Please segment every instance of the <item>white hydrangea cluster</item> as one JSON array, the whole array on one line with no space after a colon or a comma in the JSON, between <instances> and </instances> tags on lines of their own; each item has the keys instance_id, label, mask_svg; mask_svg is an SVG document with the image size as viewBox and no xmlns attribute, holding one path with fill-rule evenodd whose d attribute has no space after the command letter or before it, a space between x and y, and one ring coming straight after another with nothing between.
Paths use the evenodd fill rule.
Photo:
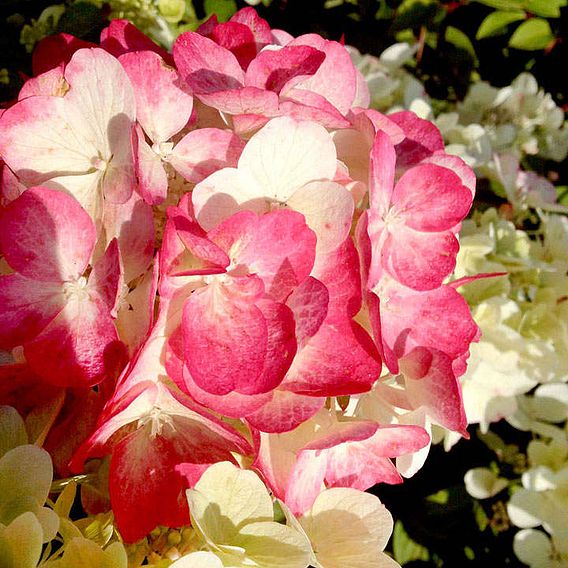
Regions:
<instances>
[{"instance_id":1,"label":"white hydrangea cluster","mask_svg":"<svg viewBox=\"0 0 568 568\"><path fill-rule=\"evenodd\" d=\"M464 222L461 234L461 247L455 273L456 278L486 273L507 273L501 276L478 280L463 287L462 292L472 309L475 320L482 330L482 339L472 346L468 369L463 378L463 394L469 423L479 423L485 432L490 423L513 415L519 406L517 396L526 393L539 384L568 381L568 218L558 215L543 216L539 229L533 238L500 215L495 209L490 209Z\"/></svg>"}]
</instances>

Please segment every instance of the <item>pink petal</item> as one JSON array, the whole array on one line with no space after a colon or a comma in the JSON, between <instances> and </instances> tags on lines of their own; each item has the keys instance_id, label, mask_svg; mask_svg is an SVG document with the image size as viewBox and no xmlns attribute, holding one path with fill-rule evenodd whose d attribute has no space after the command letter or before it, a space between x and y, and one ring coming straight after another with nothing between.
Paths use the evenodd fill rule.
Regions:
<instances>
[{"instance_id":1,"label":"pink petal","mask_svg":"<svg viewBox=\"0 0 568 568\"><path fill-rule=\"evenodd\" d=\"M17 274L11 274L4 276L0 276L0 304L2 308L0 312L0 348L9 349L32 340L57 316L64 306L64 299L61 284L57 283L40 283Z\"/></svg>"},{"instance_id":2,"label":"pink petal","mask_svg":"<svg viewBox=\"0 0 568 568\"><path fill-rule=\"evenodd\" d=\"M222 415L232 418L241 418L256 411L265 404L272 398L272 393L268 392L259 394L249 395L244 394L234 391L221 395L214 394L200 388L194 381L186 367L184 365L183 374L184 386L190 396L205 407Z\"/></svg>"},{"instance_id":3,"label":"pink petal","mask_svg":"<svg viewBox=\"0 0 568 568\"><path fill-rule=\"evenodd\" d=\"M286 302L293 312L296 325L295 329L295 333L297 341L300 346L318 331L326 317L328 312L329 297L330 295L328 290L324 284L312 277L308 277L291 293Z\"/></svg>"},{"instance_id":4,"label":"pink petal","mask_svg":"<svg viewBox=\"0 0 568 568\"><path fill-rule=\"evenodd\" d=\"M63 71L65 66L62 64L35 77L28 79L18 94L18 100L22 100L28 97L41 95L54 96L64 96L69 88L69 86L65 80Z\"/></svg>"},{"instance_id":5,"label":"pink petal","mask_svg":"<svg viewBox=\"0 0 568 568\"><path fill-rule=\"evenodd\" d=\"M104 233L108 242L114 238L118 239L124 273L124 279L126 284L146 271L152 259L154 251L154 232L152 208L139 197L134 191L127 203L119 204L106 203L103 220L104 228Z\"/></svg>"},{"instance_id":6,"label":"pink petal","mask_svg":"<svg viewBox=\"0 0 568 568\"><path fill-rule=\"evenodd\" d=\"M325 53L326 58L316 74L300 83L297 87L306 90L322 95L344 115L350 110L355 99L357 88L357 73L349 55L345 48L337 42L325 40L316 34L309 34L298 37L288 45L305 45L313 47Z\"/></svg>"},{"instance_id":7,"label":"pink petal","mask_svg":"<svg viewBox=\"0 0 568 568\"><path fill-rule=\"evenodd\" d=\"M208 234L209 238L229 255L233 268L244 267L261 278L264 284L266 293L276 301L285 301L288 296L309 274L312 268L315 256L316 237L308 227L302 215L292 210L276 210L259 217L251 211L242 211L229 218Z\"/></svg>"},{"instance_id":8,"label":"pink petal","mask_svg":"<svg viewBox=\"0 0 568 568\"><path fill-rule=\"evenodd\" d=\"M237 22L246 25L252 32L256 42L257 50L260 51L265 45L273 43L272 38L272 33L268 22L259 16L255 9L251 7L245 7L234 14L230 19L231 22Z\"/></svg>"},{"instance_id":9,"label":"pink petal","mask_svg":"<svg viewBox=\"0 0 568 568\"><path fill-rule=\"evenodd\" d=\"M134 89L137 111L137 120L153 142L165 142L180 131L188 122L193 108L193 99L186 86L182 83L176 70L168 66L160 56L150 51L128 53L118 59L126 71Z\"/></svg>"},{"instance_id":10,"label":"pink petal","mask_svg":"<svg viewBox=\"0 0 568 568\"><path fill-rule=\"evenodd\" d=\"M32 369L43 378L52 384L63 386L91 386L99 383L109 376L115 376L120 369L116 368L123 362L124 347L120 342L107 306L99 299L90 300L77 297L70 299L56 318L38 335L34 341L25 345L25 356Z\"/></svg>"},{"instance_id":11,"label":"pink petal","mask_svg":"<svg viewBox=\"0 0 568 568\"><path fill-rule=\"evenodd\" d=\"M328 321L354 317L360 310L362 301L361 292L361 274L360 276L358 254L352 239L348 237L338 248L326 254L318 254L314 268L311 275L321 281L326 287L329 293Z\"/></svg>"},{"instance_id":12,"label":"pink petal","mask_svg":"<svg viewBox=\"0 0 568 568\"><path fill-rule=\"evenodd\" d=\"M218 45L213 41L195 32L185 32L179 36L173 47L173 54L176 65L182 77L196 95L241 88L244 83L244 74L237 59L230 51Z\"/></svg>"},{"instance_id":13,"label":"pink petal","mask_svg":"<svg viewBox=\"0 0 568 568\"><path fill-rule=\"evenodd\" d=\"M138 183L137 191L147 204L151 205L157 205L162 203L167 197L168 185L168 179L161 156L154 151L147 143L142 129L138 126L135 130L135 139L133 144L135 152L134 156L135 160L136 175Z\"/></svg>"},{"instance_id":14,"label":"pink petal","mask_svg":"<svg viewBox=\"0 0 568 568\"><path fill-rule=\"evenodd\" d=\"M271 91L248 86L246 87L228 90L220 90L208 93L197 94L196 96L205 104L227 114L234 115L253 115L257 114L269 117L279 115L278 95Z\"/></svg>"},{"instance_id":15,"label":"pink petal","mask_svg":"<svg viewBox=\"0 0 568 568\"><path fill-rule=\"evenodd\" d=\"M286 85L286 89L281 92L280 97L280 103L278 111L278 115L288 116L297 120L302 120L316 122L328 129L348 128L351 124L343 116L325 97L319 94L299 87L290 89Z\"/></svg>"},{"instance_id":16,"label":"pink petal","mask_svg":"<svg viewBox=\"0 0 568 568\"><path fill-rule=\"evenodd\" d=\"M184 178L193 183L199 183L216 171L226 167L235 167L245 145L241 139L230 131L211 128L202 128L191 132L184 136L174 148L169 160L172 165Z\"/></svg>"},{"instance_id":17,"label":"pink petal","mask_svg":"<svg viewBox=\"0 0 568 568\"><path fill-rule=\"evenodd\" d=\"M94 265L88 280L88 286L90 293L97 296L103 303L111 314L116 318L116 311L122 289L123 282L120 251L118 241L115 237L109 244L104 254Z\"/></svg>"},{"instance_id":18,"label":"pink petal","mask_svg":"<svg viewBox=\"0 0 568 568\"><path fill-rule=\"evenodd\" d=\"M369 390L380 374L380 360L372 341L365 331L356 323L345 319L341 320L337 319L333 324L324 323L317 332L298 353L287 375L283 388L299 394L314 396L337 396L365 392Z\"/></svg>"},{"instance_id":19,"label":"pink petal","mask_svg":"<svg viewBox=\"0 0 568 568\"><path fill-rule=\"evenodd\" d=\"M326 452L318 452L314 450L307 450L300 453L289 478L284 498L285 503L295 515L300 515L310 508L322 489L327 467L327 456Z\"/></svg>"},{"instance_id":20,"label":"pink petal","mask_svg":"<svg viewBox=\"0 0 568 568\"><path fill-rule=\"evenodd\" d=\"M390 205L394 187L396 156L395 149L388 135L382 131L378 131L371 150L370 161L369 184L369 197L370 201L369 210L369 235L373 243L375 236L375 223L377 219L383 220L387 213Z\"/></svg>"},{"instance_id":21,"label":"pink petal","mask_svg":"<svg viewBox=\"0 0 568 568\"><path fill-rule=\"evenodd\" d=\"M460 177L448 169L432 164L424 164L412 168L405 172L396 185L391 199L393 204L393 213L403 217L406 225L419 231L438 232L448 230L463 220L471 206L473 196L471 190L461 184Z\"/></svg>"},{"instance_id":22,"label":"pink petal","mask_svg":"<svg viewBox=\"0 0 568 568\"><path fill-rule=\"evenodd\" d=\"M82 274L90 260L96 237L95 227L91 219L74 198L62 192L41 187L27 189L20 197L10 203L1 214L0 233L0 247L8 264L22 275L35 280L57 282L76 279Z\"/></svg>"},{"instance_id":23,"label":"pink petal","mask_svg":"<svg viewBox=\"0 0 568 568\"><path fill-rule=\"evenodd\" d=\"M444 144L442 136L438 129L432 122L420 118L410 111L401 111L389 115L389 119L393 121L401 127L405 135L405 140L396 146L397 156L397 168L404 169L417 164L424 159L430 156L436 152L444 150Z\"/></svg>"},{"instance_id":24,"label":"pink petal","mask_svg":"<svg viewBox=\"0 0 568 568\"><path fill-rule=\"evenodd\" d=\"M108 27L102 30L100 39L101 47L117 58L122 55L129 52L134 52L151 51L156 53L166 61L170 66L172 63L171 56L148 37L139 30L131 23L126 20L115 19L110 22Z\"/></svg>"},{"instance_id":25,"label":"pink petal","mask_svg":"<svg viewBox=\"0 0 568 568\"><path fill-rule=\"evenodd\" d=\"M253 86L278 93L286 86L291 87L291 81L296 83L316 72L325 58L325 54L317 49L307 46L290 46L277 50L267 50L260 53L251 63L246 72L245 82L247 86Z\"/></svg>"},{"instance_id":26,"label":"pink petal","mask_svg":"<svg viewBox=\"0 0 568 568\"><path fill-rule=\"evenodd\" d=\"M470 190L473 196L475 195L476 181L475 173L462 159L457 156L443 153L436 153L424 159L421 163L430 164L434 164L451 170L460 177L462 184Z\"/></svg>"},{"instance_id":27,"label":"pink petal","mask_svg":"<svg viewBox=\"0 0 568 568\"><path fill-rule=\"evenodd\" d=\"M236 390L245 394L253 394L269 391L272 386L257 383L264 367L268 345L268 324L261 311L254 303L242 301L238 294L233 295L223 284L214 283L193 293L186 301L183 314L183 326L185 359L188 369L197 385L211 393L221 395Z\"/></svg>"},{"instance_id":28,"label":"pink petal","mask_svg":"<svg viewBox=\"0 0 568 568\"><path fill-rule=\"evenodd\" d=\"M391 281L384 285L379 294L381 302L381 330L383 342L393 350L399 359L416 347L426 347L442 351L453 359L467 351L471 342L477 335L478 329L472 318L467 302L450 286L443 286L435 290L422 292L415 291Z\"/></svg>"},{"instance_id":29,"label":"pink petal","mask_svg":"<svg viewBox=\"0 0 568 568\"><path fill-rule=\"evenodd\" d=\"M382 250L382 264L385 270L402 284L416 290L431 290L438 288L455 267L456 257L459 248L459 244L455 236L450 232L440 233L423 233L398 224L390 233L384 242Z\"/></svg>"},{"instance_id":30,"label":"pink petal","mask_svg":"<svg viewBox=\"0 0 568 568\"><path fill-rule=\"evenodd\" d=\"M452 359L445 353L436 349L430 349L423 347L417 347L400 360L400 368L405 377L406 392L410 402L416 407L425 406L432 420L450 430L458 432L464 432L468 426L462 399L460 382L454 375L452 367Z\"/></svg>"},{"instance_id":31,"label":"pink petal","mask_svg":"<svg viewBox=\"0 0 568 568\"><path fill-rule=\"evenodd\" d=\"M294 393L281 390L277 388L272 393L272 397L257 410L246 414L246 421L261 432L276 433L289 432L316 414L323 406L326 398L298 395Z\"/></svg>"}]
</instances>

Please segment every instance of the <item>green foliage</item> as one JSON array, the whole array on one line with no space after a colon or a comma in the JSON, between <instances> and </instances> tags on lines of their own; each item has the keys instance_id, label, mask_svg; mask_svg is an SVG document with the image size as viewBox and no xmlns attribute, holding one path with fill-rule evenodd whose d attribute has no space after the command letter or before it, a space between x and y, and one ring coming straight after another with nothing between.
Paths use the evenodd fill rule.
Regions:
<instances>
[{"instance_id":1,"label":"green foliage","mask_svg":"<svg viewBox=\"0 0 568 568\"><path fill-rule=\"evenodd\" d=\"M392 538L393 546L393 554L395 559L399 564L403 565L410 562L417 561L427 561L431 558L427 548L414 541L407 533L401 521L397 521L395 524Z\"/></svg>"},{"instance_id":2,"label":"green foliage","mask_svg":"<svg viewBox=\"0 0 568 568\"><path fill-rule=\"evenodd\" d=\"M473 60L477 59L476 53L473 45L471 41L467 35L463 32L456 28L452 26L447 26L445 34L445 41L455 46L457 49L462 51L469 55Z\"/></svg>"},{"instance_id":3,"label":"green foliage","mask_svg":"<svg viewBox=\"0 0 568 568\"><path fill-rule=\"evenodd\" d=\"M423 25L427 25L433 21L439 10L439 3L435 0L403 0L397 10L392 25L392 30L401 30L409 28L417 28Z\"/></svg>"},{"instance_id":4,"label":"green foliage","mask_svg":"<svg viewBox=\"0 0 568 568\"><path fill-rule=\"evenodd\" d=\"M522 23L515 31L509 41L509 46L517 49L528 50L539 50L547 48L555 38L549 24L545 19L537 18L532 18Z\"/></svg>"},{"instance_id":5,"label":"green foliage","mask_svg":"<svg viewBox=\"0 0 568 568\"><path fill-rule=\"evenodd\" d=\"M503 34L507 32L507 27L512 23L526 18L526 15L524 11L507 11L497 10L486 17L478 29L476 35L476 39L482 39Z\"/></svg>"},{"instance_id":6,"label":"green foliage","mask_svg":"<svg viewBox=\"0 0 568 568\"><path fill-rule=\"evenodd\" d=\"M215 14L220 22L224 22L228 20L237 10L237 6L235 0L204 0L204 8L207 15L208 16Z\"/></svg>"}]
</instances>

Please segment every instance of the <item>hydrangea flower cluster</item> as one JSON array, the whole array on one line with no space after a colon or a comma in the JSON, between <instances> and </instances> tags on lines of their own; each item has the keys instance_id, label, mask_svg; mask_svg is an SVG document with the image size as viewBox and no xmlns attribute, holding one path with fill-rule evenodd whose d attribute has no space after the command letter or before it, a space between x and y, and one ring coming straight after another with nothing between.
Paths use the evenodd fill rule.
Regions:
<instances>
[{"instance_id":1,"label":"hydrangea flower cluster","mask_svg":"<svg viewBox=\"0 0 568 568\"><path fill-rule=\"evenodd\" d=\"M199 556L179 558L176 566L281 566L354 566L394 565L382 552L393 523L376 498L360 493L379 482L398 483L418 468L412 457L427 451L432 423L467 436L460 380L479 331L455 283L444 283L454 269L459 248L457 234L474 198L475 174L460 158L447 154L437 127L406 110L386 116L369 109L369 89L343 45L311 34L294 38L282 30L273 30L248 7L222 25L213 19L178 38L170 55L125 21L112 21L96 47L66 35L44 39L33 56L36 75L25 84L16 103L0 115L1 197L0 345L9 363L0 367L2 397L24 415L52 455L58 475L88 473L99 481L83 492L83 505L89 513L112 509L120 535L128 544L140 541L159 526L182 527L192 520ZM277 499L286 521L275 522L272 499Z\"/></svg>"}]
</instances>

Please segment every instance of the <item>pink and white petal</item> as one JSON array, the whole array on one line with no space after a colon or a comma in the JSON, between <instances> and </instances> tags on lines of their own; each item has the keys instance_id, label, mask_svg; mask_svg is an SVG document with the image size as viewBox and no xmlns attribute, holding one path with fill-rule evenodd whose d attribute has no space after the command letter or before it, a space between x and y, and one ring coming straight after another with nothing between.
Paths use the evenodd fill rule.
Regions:
<instances>
[{"instance_id":1,"label":"pink and white petal","mask_svg":"<svg viewBox=\"0 0 568 568\"><path fill-rule=\"evenodd\" d=\"M18 100L22 100L31 96L64 96L69 87L64 77L64 65L62 64L26 81L18 95Z\"/></svg>"},{"instance_id":2,"label":"pink and white petal","mask_svg":"<svg viewBox=\"0 0 568 568\"><path fill-rule=\"evenodd\" d=\"M333 136L334 143L336 147L338 160L346 166L348 170L348 174L350 179L359 181L365 183L365 193L369 178L369 147L365 136L361 131L351 128L334 131Z\"/></svg>"},{"instance_id":3,"label":"pink and white petal","mask_svg":"<svg viewBox=\"0 0 568 568\"><path fill-rule=\"evenodd\" d=\"M246 72L245 81L246 85L268 90L278 93L291 87L298 82L315 73L323 62L326 54L316 49L308 46L289 46L276 50L264 50L252 61Z\"/></svg>"},{"instance_id":4,"label":"pink and white petal","mask_svg":"<svg viewBox=\"0 0 568 568\"><path fill-rule=\"evenodd\" d=\"M312 337L298 353L281 388L297 393L312 396L336 396L366 392L379 377L381 364L378 354L372 340L360 326L346 318L342 320L338 318L331 324L324 322L317 333Z\"/></svg>"},{"instance_id":5,"label":"pink and white petal","mask_svg":"<svg viewBox=\"0 0 568 568\"><path fill-rule=\"evenodd\" d=\"M88 288L90 295L95 296L102 301L111 315L115 317L122 290L123 282L123 275L120 251L119 250L118 240L114 237L109 244L104 254L94 265L88 280Z\"/></svg>"},{"instance_id":6,"label":"pink and white petal","mask_svg":"<svg viewBox=\"0 0 568 568\"><path fill-rule=\"evenodd\" d=\"M328 313L328 308L330 295L326 286L318 280L312 277L308 277L291 293L285 303L293 310L295 322L295 333L298 344L300 347L319 330Z\"/></svg>"},{"instance_id":7,"label":"pink and white petal","mask_svg":"<svg viewBox=\"0 0 568 568\"><path fill-rule=\"evenodd\" d=\"M402 284L419 291L430 290L438 288L455 267L456 257L459 248L459 244L455 236L450 232L432 233L423 233L399 224L386 238L382 250L382 266L388 273Z\"/></svg>"},{"instance_id":8,"label":"pink and white petal","mask_svg":"<svg viewBox=\"0 0 568 568\"><path fill-rule=\"evenodd\" d=\"M249 28L253 34L258 50L262 49L265 45L273 43L272 38L272 33L269 25L267 21L260 17L255 9L251 7L245 7L234 14L230 19L231 22L237 22L243 24Z\"/></svg>"},{"instance_id":9,"label":"pink and white petal","mask_svg":"<svg viewBox=\"0 0 568 568\"><path fill-rule=\"evenodd\" d=\"M128 21L123 19L113 19L110 23L108 27L102 30L100 39L101 47L117 58L122 55L129 52L153 51L165 60L169 66L173 63L171 56L162 48L155 43Z\"/></svg>"},{"instance_id":10,"label":"pink and white petal","mask_svg":"<svg viewBox=\"0 0 568 568\"><path fill-rule=\"evenodd\" d=\"M357 109L354 113L353 125L367 137L372 145L376 133L380 130L387 134L391 142L396 145L403 141L405 137L403 129L388 116L381 113L374 109Z\"/></svg>"},{"instance_id":11,"label":"pink and white petal","mask_svg":"<svg viewBox=\"0 0 568 568\"><path fill-rule=\"evenodd\" d=\"M432 421L452 431L464 433L467 427L467 420L463 403L460 383L453 373L452 360L447 354L439 350L422 347L417 347L399 361L400 368L405 377L405 384L408 398L415 408L422 406L426 407L428 415Z\"/></svg>"},{"instance_id":12,"label":"pink and white petal","mask_svg":"<svg viewBox=\"0 0 568 568\"><path fill-rule=\"evenodd\" d=\"M298 395L292 392L284 391L278 388L271 392L271 398L258 409L246 415L246 419L248 423L261 432L274 433L281 433L290 431L306 421L316 414L324 405L326 399L323 397L317 397Z\"/></svg>"},{"instance_id":13,"label":"pink and white petal","mask_svg":"<svg viewBox=\"0 0 568 568\"><path fill-rule=\"evenodd\" d=\"M333 251L326 254L318 254L314 268L311 275L323 283L329 292L328 322L336 321L334 320L354 317L360 310L362 301L361 286L361 279L358 254L352 239L348 237L342 244Z\"/></svg>"},{"instance_id":14,"label":"pink and white petal","mask_svg":"<svg viewBox=\"0 0 568 568\"><path fill-rule=\"evenodd\" d=\"M314 231L317 237L317 254L324 254L338 248L348 236L352 225L355 204L350 192L341 185L331 181L314 181L303 186L292 194L287 203L290 208L303 214L309 227Z\"/></svg>"},{"instance_id":15,"label":"pink and white petal","mask_svg":"<svg viewBox=\"0 0 568 568\"><path fill-rule=\"evenodd\" d=\"M472 318L468 305L460 294L449 286L443 286L435 290L422 292L412 290L392 281L386 281L379 293L381 304L381 330L383 342L395 351L396 357L401 358L417 347L426 347L439 350L454 359L468 351L470 343L477 337L478 328Z\"/></svg>"},{"instance_id":16,"label":"pink and white petal","mask_svg":"<svg viewBox=\"0 0 568 568\"><path fill-rule=\"evenodd\" d=\"M294 515L300 515L310 508L317 497L324 487L324 482L328 459L326 452L319 452L315 450L305 450L300 452L289 476L284 498L283 499Z\"/></svg>"},{"instance_id":17,"label":"pink and white petal","mask_svg":"<svg viewBox=\"0 0 568 568\"><path fill-rule=\"evenodd\" d=\"M184 359L190 373L197 385L212 394L222 395L235 390L244 394L255 394L266 391L264 384L256 382L261 376L265 363L268 346L268 325L260 309L253 304L244 302L238 297L234 298L222 284L213 283L204 288L196 291L184 303L183 317Z\"/></svg>"},{"instance_id":18,"label":"pink and white petal","mask_svg":"<svg viewBox=\"0 0 568 568\"><path fill-rule=\"evenodd\" d=\"M26 190L26 188L15 175L12 171L0 158L0 203L3 207L18 197Z\"/></svg>"},{"instance_id":19,"label":"pink and white petal","mask_svg":"<svg viewBox=\"0 0 568 568\"><path fill-rule=\"evenodd\" d=\"M305 45L313 47L325 53L326 58L316 74L298 84L297 87L322 95L344 115L352 108L357 91L357 74L348 52L340 43L323 39L318 34L307 34L298 37L287 45Z\"/></svg>"},{"instance_id":20,"label":"pink and white petal","mask_svg":"<svg viewBox=\"0 0 568 568\"><path fill-rule=\"evenodd\" d=\"M354 108L368 108L371 100L370 92L368 84L365 78L359 69L356 68L356 90L354 99L351 105L353 109Z\"/></svg>"},{"instance_id":21,"label":"pink and white petal","mask_svg":"<svg viewBox=\"0 0 568 568\"><path fill-rule=\"evenodd\" d=\"M401 111L389 115L388 118L401 127L405 135L405 139L396 146L397 158L397 169L403 170L416 164L435 153L444 150L444 144L442 136L437 127L430 121L420 118L411 111Z\"/></svg>"},{"instance_id":22,"label":"pink and white petal","mask_svg":"<svg viewBox=\"0 0 568 568\"><path fill-rule=\"evenodd\" d=\"M239 89L226 90L200 94L196 95L203 103L218 110L223 113L231 115L261 115L269 117L279 115L279 99L276 93L255 87L251 87L247 86Z\"/></svg>"},{"instance_id":23,"label":"pink and white petal","mask_svg":"<svg viewBox=\"0 0 568 568\"><path fill-rule=\"evenodd\" d=\"M218 45L213 41L197 33L188 31L180 35L173 46L173 56L180 75L189 86L194 94L198 95L241 88L244 84L244 73L236 57L228 50Z\"/></svg>"},{"instance_id":24,"label":"pink and white petal","mask_svg":"<svg viewBox=\"0 0 568 568\"><path fill-rule=\"evenodd\" d=\"M193 379L186 366L184 366L183 371L184 390L197 402L212 411L231 418L241 418L256 411L272 399L272 392L250 395L242 394L238 392L234 391L221 395L214 394L200 388Z\"/></svg>"},{"instance_id":25,"label":"pink and white petal","mask_svg":"<svg viewBox=\"0 0 568 568\"><path fill-rule=\"evenodd\" d=\"M139 127L135 129L134 135L137 138L134 143L135 149L135 161L136 177L138 182L137 187L137 191L147 204L151 205L157 205L162 203L165 199L167 195L168 185L168 179L164 167L161 156L154 151L146 142L144 134Z\"/></svg>"},{"instance_id":26,"label":"pink and white petal","mask_svg":"<svg viewBox=\"0 0 568 568\"><path fill-rule=\"evenodd\" d=\"M29 279L18 274L11 274L4 276L0 276L0 304L2 308L0 312L0 348L9 349L33 340L63 309L65 301L61 283L40 283L36 280Z\"/></svg>"},{"instance_id":27,"label":"pink and white petal","mask_svg":"<svg viewBox=\"0 0 568 568\"><path fill-rule=\"evenodd\" d=\"M5 111L0 119L0 153L6 163L25 185L38 185L51 178L59 176L73 174L77 177L90 171L93 166L91 159L98 154L95 143L85 139L75 120L71 123L66 115L67 102L65 97L37 96L24 99Z\"/></svg>"},{"instance_id":28,"label":"pink and white petal","mask_svg":"<svg viewBox=\"0 0 568 568\"><path fill-rule=\"evenodd\" d=\"M151 262L154 251L154 224L151 206L143 200L137 193L133 192L129 200L122 204L105 203L103 221L104 233L107 245L114 238L118 239L124 273L124 279L127 283L145 272Z\"/></svg>"},{"instance_id":29,"label":"pink and white petal","mask_svg":"<svg viewBox=\"0 0 568 568\"><path fill-rule=\"evenodd\" d=\"M394 186L395 174L396 154L395 149L388 135L382 131L378 131L375 137L371 151L370 158L369 185L369 236L373 242L375 235L374 225L377 219L384 220L387 214L391 203Z\"/></svg>"},{"instance_id":30,"label":"pink and white petal","mask_svg":"<svg viewBox=\"0 0 568 568\"><path fill-rule=\"evenodd\" d=\"M459 176L462 184L470 190L473 196L475 195L476 181L475 172L462 159L457 156L440 152L438 152L424 159L421 163L428 164L434 164L449 169Z\"/></svg>"},{"instance_id":31,"label":"pink and white petal","mask_svg":"<svg viewBox=\"0 0 568 568\"><path fill-rule=\"evenodd\" d=\"M289 295L310 273L315 257L316 237L312 230L307 226L303 216L295 211L287 210L276 210L259 217L251 211L242 211L232 216L209 233L209 238L228 254L232 265L237 268L241 266L247 267L249 273L254 273L262 279L267 294L276 301L285 301Z\"/></svg>"},{"instance_id":32,"label":"pink and white petal","mask_svg":"<svg viewBox=\"0 0 568 568\"><path fill-rule=\"evenodd\" d=\"M336 169L336 153L332 138L324 128L318 124L305 121L297 121L288 117L280 117L272 120L252 137L244 149L239 160L238 168L253 178L265 198L283 203L298 189L310 181L322 179L333 179Z\"/></svg>"},{"instance_id":33,"label":"pink and white petal","mask_svg":"<svg viewBox=\"0 0 568 568\"><path fill-rule=\"evenodd\" d=\"M35 280L57 282L77 279L83 272L89 263L96 239L95 227L91 219L76 199L62 192L41 187L35 187L27 190L3 210L0 216L0 249L9 265L24 276Z\"/></svg>"},{"instance_id":34,"label":"pink and white petal","mask_svg":"<svg viewBox=\"0 0 568 568\"><path fill-rule=\"evenodd\" d=\"M391 199L393 206L391 213L403 218L407 226L418 231L439 232L448 230L463 220L471 206L473 197L471 190L463 185L459 176L449 169L432 164L421 164L406 171L395 186Z\"/></svg>"},{"instance_id":35,"label":"pink and white petal","mask_svg":"<svg viewBox=\"0 0 568 568\"><path fill-rule=\"evenodd\" d=\"M168 160L175 169L186 179L192 183L199 183L219 169L235 167L241 154L245 144L240 138L230 131L213 128L202 128L191 132L184 136L174 148Z\"/></svg>"},{"instance_id":36,"label":"pink and white petal","mask_svg":"<svg viewBox=\"0 0 568 568\"><path fill-rule=\"evenodd\" d=\"M45 37L36 44L32 56L32 67L34 76L38 76L56 67L63 66L68 63L74 53L78 50L83 48L96 47L96 44L82 40L72 35L65 33L60 33Z\"/></svg>"},{"instance_id":37,"label":"pink and white petal","mask_svg":"<svg viewBox=\"0 0 568 568\"><path fill-rule=\"evenodd\" d=\"M187 87L182 83L176 70L168 66L160 56L150 51L125 53L119 60L126 72L132 84L136 100L137 120L154 144L167 141L185 127L189 120L193 109L193 99Z\"/></svg>"},{"instance_id":38,"label":"pink and white petal","mask_svg":"<svg viewBox=\"0 0 568 568\"><path fill-rule=\"evenodd\" d=\"M272 29L271 32L272 38L269 43L277 45L284 46L294 40L294 36L283 30L279 29Z\"/></svg>"},{"instance_id":39,"label":"pink and white petal","mask_svg":"<svg viewBox=\"0 0 568 568\"><path fill-rule=\"evenodd\" d=\"M289 89L287 85L284 90L280 93L280 102L278 111L278 115L288 116L299 121L309 121L316 122L328 129L349 128L351 124L326 98L317 93L299 88L293 88Z\"/></svg>"},{"instance_id":40,"label":"pink and white petal","mask_svg":"<svg viewBox=\"0 0 568 568\"><path fill-rule=\"evenodd\" d=\"M79 294L68 300L64 308L34 340L24 346L24 353L31 368L46 381L54 385L76 387L96 385L106 378L117 375L124 360L124 347L120 341L106 305L99 300L82 299Z\"/></svg>"},{"instance_id":41,"label":"pink and white petal","mask_svg":"<svg viewBox=\"0 0 568 568\"><path fill-rule=\"evenodd\" d=\"M239 211L249 210L259 214L267 212L269 208L262 188L252 179L240 170L235 168L225 168L212 174L196 186L192 193L192 200L197 220L203 229L209 231Z\"/></svg>"}]
</instances>

